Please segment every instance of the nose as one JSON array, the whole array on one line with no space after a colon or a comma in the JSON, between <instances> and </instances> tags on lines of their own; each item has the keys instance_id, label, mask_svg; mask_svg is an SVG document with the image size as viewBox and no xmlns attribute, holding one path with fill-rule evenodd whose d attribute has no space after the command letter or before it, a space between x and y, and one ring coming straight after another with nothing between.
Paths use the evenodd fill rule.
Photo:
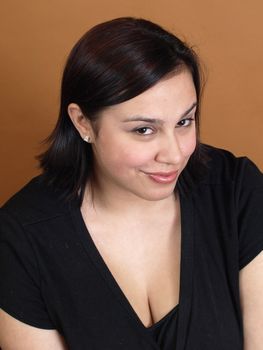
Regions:
<instances>
[{"instance_id":1,"label":"nose","mask_svg":"<svg viewBox=\"0 0 263 350\"><path fill-rule=\"evenodd\" d=\"M174 165L180 164L182 160L183 156L179 140L178 139L175 134L169 135L165 134L160 141L157 153L156 154L155 160L161 163L164 163Z\"/></svg>"}]
</instances>

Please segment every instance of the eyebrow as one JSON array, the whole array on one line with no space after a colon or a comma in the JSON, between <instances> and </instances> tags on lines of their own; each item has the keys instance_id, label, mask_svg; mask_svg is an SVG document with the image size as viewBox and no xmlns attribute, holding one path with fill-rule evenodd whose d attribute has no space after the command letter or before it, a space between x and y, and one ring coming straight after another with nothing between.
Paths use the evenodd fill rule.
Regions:
<instances>
[{"instance_id":1,"label":"eyebrow","mask_svg":"<svg viewBox=\"0 0 263 350\"><path fill-rule=\"evenodd\" d=\"M155 124L162 124L165 122L161 119L155 118L150 118L137 115L133 116L132 116L122 121L125 122L142 121ZM189 109L186 110L180 118L180 120L185 117L197 106L197 102L194 102Z\"/></svg>"}]
</instances>

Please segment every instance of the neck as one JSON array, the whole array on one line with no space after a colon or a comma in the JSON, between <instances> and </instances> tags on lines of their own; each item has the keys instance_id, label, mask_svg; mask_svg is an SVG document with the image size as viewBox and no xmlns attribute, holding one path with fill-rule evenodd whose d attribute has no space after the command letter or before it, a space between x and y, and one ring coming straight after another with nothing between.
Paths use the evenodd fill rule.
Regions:
<instances>
[{"instance_id":1,"label":"neck","mask_svg":"<svg viewBox=\"0 0 263 350\"><path fill-rule=\"evenodd\" d=\"M105 191L100 187L93 184L88 184L85 193L84 197L83 206L92 209L96 211L103 211L109 214L122 215L132 215L141 213L143 215L158 213L166 210L172 206L174 207L179 195L175 192L169 196L163 199L153 201L138 197L134 194L123 191L119 191L109 190Z\"/></svg>"}]
</instances>

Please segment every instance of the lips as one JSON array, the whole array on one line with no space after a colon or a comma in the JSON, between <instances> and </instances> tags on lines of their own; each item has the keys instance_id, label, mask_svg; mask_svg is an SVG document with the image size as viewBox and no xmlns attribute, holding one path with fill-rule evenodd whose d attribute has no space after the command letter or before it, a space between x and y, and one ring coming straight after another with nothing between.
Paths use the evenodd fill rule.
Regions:
<instances>
[{"instance_id":1,"label":"lips","mask_svg":"<svg viewBox=\"0 0 263 350\"><path fill-rule=\"evenodd\" d=\"M158 183L163 184L168 184L172 183L176 180L178 173L178 171L173 171L175 172L166 172L150 173L146 173L147 176L152 180Z\"/></svg>"}]
</instances>

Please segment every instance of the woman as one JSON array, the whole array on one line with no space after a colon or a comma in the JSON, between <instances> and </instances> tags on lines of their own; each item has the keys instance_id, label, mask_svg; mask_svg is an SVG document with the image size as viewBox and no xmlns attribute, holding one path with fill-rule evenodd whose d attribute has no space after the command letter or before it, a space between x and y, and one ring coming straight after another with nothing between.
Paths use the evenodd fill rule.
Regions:
<instances>
[{"instance_id":1,"label":"woman","mask_svg":"<svg viewBox=\"0 0 263 350\"><path fill-rule=\"evenodd\" d=\"M72 50L65 68L62 84L60 116L56 127L49 140L49 148L40 158L43 174L33 180L3 206L1 214L1 282L0 346L4 349L49 349L101 349L223 350L262 350L263 300L261 294L263 275L263 183L262 173L247 158L235 158L231 153L199 144L200 75L197 58L193 51L177 38L157 25L143 19L121 18L98 25L85 34Z\"/></svg>"}]
</instances>

